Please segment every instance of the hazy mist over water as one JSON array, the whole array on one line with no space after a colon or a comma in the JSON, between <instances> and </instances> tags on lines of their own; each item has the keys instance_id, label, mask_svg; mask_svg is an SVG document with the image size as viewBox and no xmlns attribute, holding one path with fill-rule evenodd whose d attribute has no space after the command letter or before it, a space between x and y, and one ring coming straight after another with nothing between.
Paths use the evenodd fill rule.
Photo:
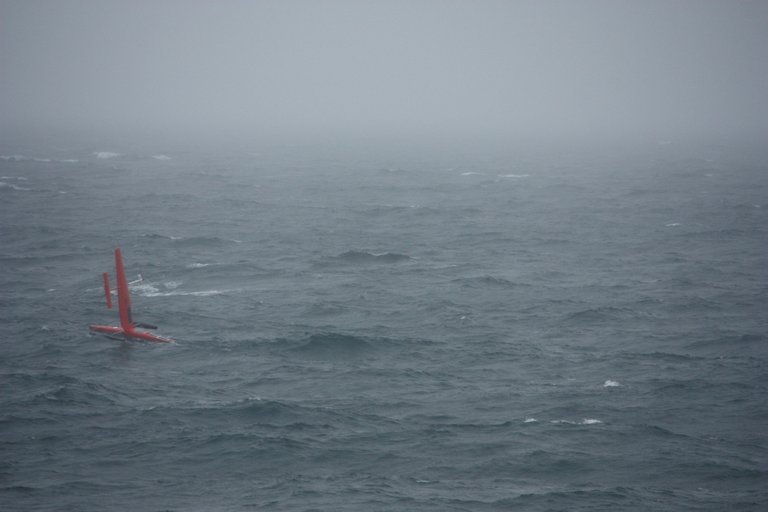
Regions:
<instances>
[{"instance_id":1,"label":"hazy mist over water","mask_svg":"<svg viewBox=\"0 0 768 512\"><path fill-rule=\"evenodd\" d=\"M16 1L0 0L0 509L29 512L326 510L333 511L764 511L768 502L768 145L768 1ZM122 247L135 317L176 342L158 344L89 334L89 324L119 324L117 311L105 309L102 271L114 272L113 248Z\"/></svg>"},{"instance_id":2,"label":"hazy mist over water","mask_svg":"<svg viewBox=\"0 0 768 512\"><path fill-rule=\"evenodd\" d=\"M0 127L6 141L41 134L119 137L123 140L220 142L264 140L387 140L414 143L435 141L507 143L511 139L600 140L619 137L657 140L758 138L766 134L768 74L768 3L757 1L479 1L285 1L167 1L153 2L2 0L0 7Z\"/></svg>"}]
</instances>

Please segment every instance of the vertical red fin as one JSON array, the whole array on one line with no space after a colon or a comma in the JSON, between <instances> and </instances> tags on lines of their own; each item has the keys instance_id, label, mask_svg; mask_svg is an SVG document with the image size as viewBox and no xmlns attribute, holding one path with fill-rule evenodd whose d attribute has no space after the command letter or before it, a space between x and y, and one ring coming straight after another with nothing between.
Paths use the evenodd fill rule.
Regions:
<instances>
[{"instance_id":1,"label":"vertical red fin","mask_svg":"<svg viewBox=\"0 0 768 512\"><path fill-rule=\"evenodd\" d=\"M120 249L116 247L115 252L115 259L116 275L118 298L119 313L121 325L126 331L130 331L134 328L132 320L130 294L128 284L126 277Z\"/></svg>"},{"instance_id":2,"label":"vertical red fin","mask_svg":"<svg viewBox=\"0 0 768 512\"><path fill-rule=\"evenodd\" d=\"M103 283L105 296L108 309L112 309L112 303L110 286L109 281L109 275L106 271L103 274Z\"/></svg>"}]
</instances>

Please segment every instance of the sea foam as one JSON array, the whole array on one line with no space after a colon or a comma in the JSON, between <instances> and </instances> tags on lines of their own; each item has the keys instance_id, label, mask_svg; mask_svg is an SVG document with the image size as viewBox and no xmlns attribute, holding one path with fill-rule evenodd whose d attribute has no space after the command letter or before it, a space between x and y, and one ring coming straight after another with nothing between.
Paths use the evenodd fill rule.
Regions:
<instances>
[{"instance_id":1,"label":"sea foam","mask_svg":"<svg viewBox=\"0 0 768 512\"><path fill-rule=\"evenodd\" d=\"M27 191L32 190L31 188L27 188L5 182L0 182L0 188L8 188L19 191Z\"/></svg>"}]
</instances>

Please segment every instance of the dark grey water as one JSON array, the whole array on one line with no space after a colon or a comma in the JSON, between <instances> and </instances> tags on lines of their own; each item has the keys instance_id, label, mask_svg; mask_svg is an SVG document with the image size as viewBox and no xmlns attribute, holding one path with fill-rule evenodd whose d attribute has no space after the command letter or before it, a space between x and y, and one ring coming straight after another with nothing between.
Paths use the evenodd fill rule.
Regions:
<instances>
[{"instance_id":1,"label":"dark grey water","mask_svg":"<svg viewBox=\"0 0 768 512\"><path fill-rule=\"evenodd\" d=\"M663 145L631 153L536 152L492 158L431 158L402 155L339 158L301 156L287 150L224 154L128 152L117 156L78 151L4 148L0 174L0 509L25 511L180 510L230 511L241 510L764 510L768 503L768 326L767 303L768 160L718 148L693 151ZM99 273L112 270L112 249L122 246L129 278L144 277L133 289L135 318L161 326L160 333L179 340L169 346L89 336L87 324L116 322L116 313L105 310Z\"/></svg>"}]
</instances>

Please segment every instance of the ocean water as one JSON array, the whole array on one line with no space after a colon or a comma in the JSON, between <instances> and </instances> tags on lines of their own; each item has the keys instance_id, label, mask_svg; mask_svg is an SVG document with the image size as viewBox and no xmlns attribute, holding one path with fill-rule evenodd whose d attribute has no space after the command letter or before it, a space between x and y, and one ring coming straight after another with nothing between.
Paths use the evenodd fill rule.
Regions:
<instances>
[{"instance_id":1,"label":"ocean water","mask_svg":"<svg viewBox=\"0 0 768 512\"><path fill-rule=\"evenodd\" d=\"M635 151L598 152L542 150L491 156L427 156L415 153L307 153L288 147L252 152L156 152L105 147L87 149L3 148L0 177L0 509L11 511L228 511L767 510L768 502L768 159L720 147L689 149L664 144ZM112 250L121 246L129 279L144 278L132 287L134 316L176 340L172 345L120 340L88 334L88 323L117 323L117 312L105 309L100 273L113 270Z\"/></svg>"}]
</instances>

